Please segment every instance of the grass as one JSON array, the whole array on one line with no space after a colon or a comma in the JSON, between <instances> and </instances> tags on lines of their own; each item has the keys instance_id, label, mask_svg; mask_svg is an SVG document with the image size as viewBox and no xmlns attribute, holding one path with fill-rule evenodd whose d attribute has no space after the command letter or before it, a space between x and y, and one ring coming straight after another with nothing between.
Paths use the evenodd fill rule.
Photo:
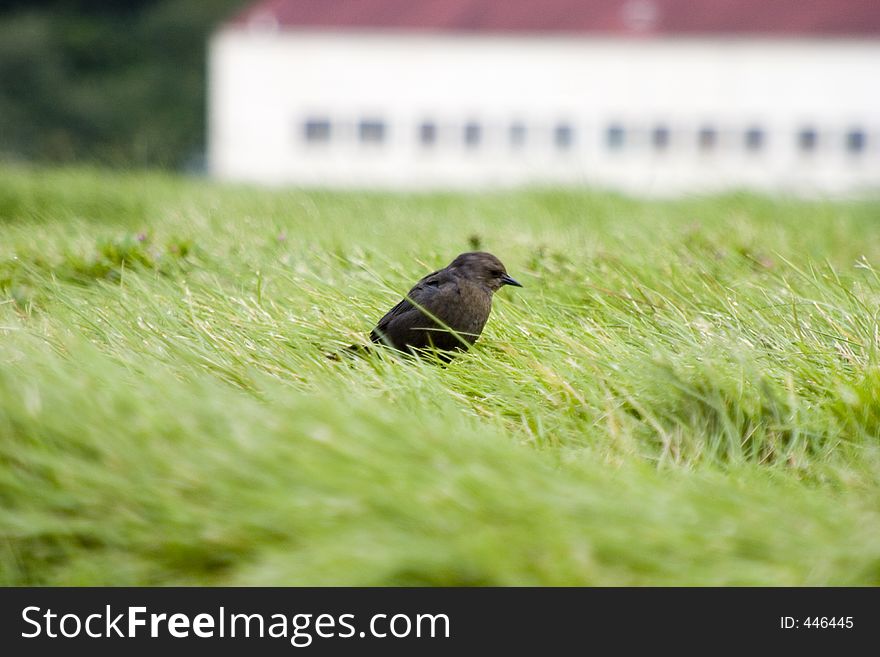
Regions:
<instances>
[{"instance_id":1,"label":"grass","mask_svg":"<svg viewBox=\"0 0 880 657\"><path fill-rule=\"evenodd\" d=\"M5 167L0 174L0 583L51 585L880 585L880 231L880 202L809 202L739 194L658 202L587 191L526 190L466 195L262 190L223 186L160 175ZM446 367L390 355L334 360L326 355L359 340L416 279L476 246L497 254L525 289L503 288L478 346Z\"/></svg>"}]
</instances>

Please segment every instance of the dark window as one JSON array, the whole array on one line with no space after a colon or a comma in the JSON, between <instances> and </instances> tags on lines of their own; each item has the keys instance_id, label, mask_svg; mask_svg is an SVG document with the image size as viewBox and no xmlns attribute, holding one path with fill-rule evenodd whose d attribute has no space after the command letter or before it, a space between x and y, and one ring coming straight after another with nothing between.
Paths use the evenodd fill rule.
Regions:
<instances>
[{"instance_id":1,"label":"dark window","mask_svg":"<svg viewBox=\"0 0 880 657\"><path fill-rule=\"evenodd\" d=\"M464 130L464 140L466 147L473 148L477 147L480 143L482 135L482 129L479 123L471 122L465 125Z\"/></svg>"},{"instance_id":2,"label":"dark window","mask_svg":"<svg viewBox=\"0 0 880 657\"><path fill-rule=\"evenodd\" d=\"M625 144L626 133L623 127L617 124L613 124L607 128L606 135L606 139L607 147L612 150L620 150Z\"/></svg>"},{"instance_id":3,"label":"dark window","mask_svg":"<svg viewBox=\"0 0 880 657\"><path fill-rule=\"evenodd\" d=\"M511 146L518 148L524 146L526 139L526 128L524 124L518 122L511 124L509 131L509 139Z\"/></svg>"},{"instance_id":4,"label":"dark window","mask_svg":"<svg viewBox=\"0 0 880 657\"><path fill-rule=\"evenodd\" d=\"M658 125L653 128L651 135L651 140L653 147L657 150L665 150L668 148L670 140L670 132L669 128L663 125Z\"/></svg>"},{"instance_id":5,"label":"dark window","mask_svg":"<svg viewBox=\"0 0 880 657\"><path fill-rule=\"evenodd\" d=\"M718 138L718 134L716 128L709 126L703 126L698 133L698 146L700 150L705 151L713 150L717 146Z\"/></svg>"},{"instance_id":6,"label":"dark window","mask_svg":"<svg viewBox=\"0 0 880 657\"><path fill-rule=\"evenodd\" d=\"M557 148L561 150L567 150L573 145L574 137L574 132L571 126L563 123L556 126L554 130L554 142Z\"/></svg>"},{"instance_id":7,"label":"dark window","mask_svg":"<svg viewBox=\"0 0 880 657\"><path fill-rule=\"evenodd\" d=\"M429 121L425 121L419 127L419 141L424 146L433 146L437 140L437 127L435 123Z\"/></svg>"},{"instance_id":8,"label":"dark window","mask_svg":"<svg viewBox=\"0 0 880 657\"><path fill-rule=\"evenodd\" d=\"M304 137L307 142L314 143L320 143L329 142L331 135L331 125L328 119L307 119L304 124Z\"/></svg>"},{"instance_id":9,"label":"dark window","mask_svg":"<svg viewBox=\"0 0 880 657\"><path fill-rule=\"evenodd\" d=\"M760 150L763 148L765 140L765 135L763 129L756 127L752 127L747 129L744 136L744 143L747 150L755 152Z\"/></svg>"},{"instance_id":10,"label":"dark window","mask_svg":"<svg viewBox=\"0 0 880 657\"><path fill-rule=\"evenodd\" d=\"M818 135L815 129L811 128L804 128L799 131L797 139L799 149L804 152L810 152L815 151L818 143Z\"/></svg>"},{"instance_id":11,"label":"dark window","mask_svg":"<svg viewBox=\"0 0 880 657\"><path fill-rule=\"evenodd\" d=\"M359 139L363 143L370 143L375 144L384 142L385 138L386 128L384 121L373 119L365 119L360 122L358 128Z\"/></svg>"},{"instance_id":12,"label":"dark window","mask_svg":"<svg viewBox=\"0 0 880 657\"><path fill-rule=\"evenodd\" d=\"M850 153L856 154L861 153L866 149L866 137L865 132L859 129L852 129L847 132L845 139L846 150Z\"/></svg>"}]
</instances>

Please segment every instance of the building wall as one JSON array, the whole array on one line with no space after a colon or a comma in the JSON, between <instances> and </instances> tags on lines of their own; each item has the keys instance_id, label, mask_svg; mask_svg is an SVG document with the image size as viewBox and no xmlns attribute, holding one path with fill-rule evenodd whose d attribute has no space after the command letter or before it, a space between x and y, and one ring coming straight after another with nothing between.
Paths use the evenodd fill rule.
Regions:
<instances>
[{"instance_id":1,"label":"building wall","mask_svg":"<svg viewBox=\"0 0 880 657\"><path fill-rule=\"evenodd\" d=\"M880 186L880 43L863 41L745 40L621 40L572 38L293 32L293 31L226 29L212 39L210 62L209 155L212 172L223 179L313 185L417 187L496 185L554 182L598 184L650 195L708 191L741 186L830 194ZM420 126L427 121L436 124L436 141L428 146L420 141ZM524 126L524 144L511 144L511 124ZM747 147L747 131L758 129L763 137L759 146ZM479 126L479 143L467 144L466 125ZM623 134L622 145L609 143Z\"/></svg>"}]
</instances>

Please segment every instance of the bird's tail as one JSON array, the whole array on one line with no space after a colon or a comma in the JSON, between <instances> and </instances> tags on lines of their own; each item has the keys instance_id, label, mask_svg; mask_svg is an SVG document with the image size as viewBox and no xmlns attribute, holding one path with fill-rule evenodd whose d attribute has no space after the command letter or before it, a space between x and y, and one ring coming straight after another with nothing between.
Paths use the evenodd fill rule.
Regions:
<instances>
[{"instance_id":1,"label":"bird's tail","mask_svg":"<svg viewBox=\"0 0 880 657\"><path fill-rule=\"evenodd\" d=\"M329 359L339 361L344 357L351 358L357 356L365 356L371 352L371 350L369 346L361 344L353 344L349 346L331 353L324 354Z\"/></svg>"}]
</instances>

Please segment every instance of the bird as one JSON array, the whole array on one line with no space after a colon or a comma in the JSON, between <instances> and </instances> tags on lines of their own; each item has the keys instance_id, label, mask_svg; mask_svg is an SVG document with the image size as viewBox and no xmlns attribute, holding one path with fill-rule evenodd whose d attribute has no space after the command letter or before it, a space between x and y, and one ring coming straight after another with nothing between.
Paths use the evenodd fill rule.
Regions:
<instances>
[{"instance_id":1,"label":"bird","mask_svg":"<svg viewBox=\"0 0 880 657\"><path fill-rule=\"evenodd\" d=\"M384 315L370 333L371 342L385 345L398 351L419 354L425 350L434 351L441 360L448 363L456 352L466 351L479 337L489 317L493 295L504 285L523 287L519 282L509 276L502 262L495 256L487 252L475 251L460 254L446 267L429 274L417 282L402 300Z\"/></svg>"}]
</instances>

